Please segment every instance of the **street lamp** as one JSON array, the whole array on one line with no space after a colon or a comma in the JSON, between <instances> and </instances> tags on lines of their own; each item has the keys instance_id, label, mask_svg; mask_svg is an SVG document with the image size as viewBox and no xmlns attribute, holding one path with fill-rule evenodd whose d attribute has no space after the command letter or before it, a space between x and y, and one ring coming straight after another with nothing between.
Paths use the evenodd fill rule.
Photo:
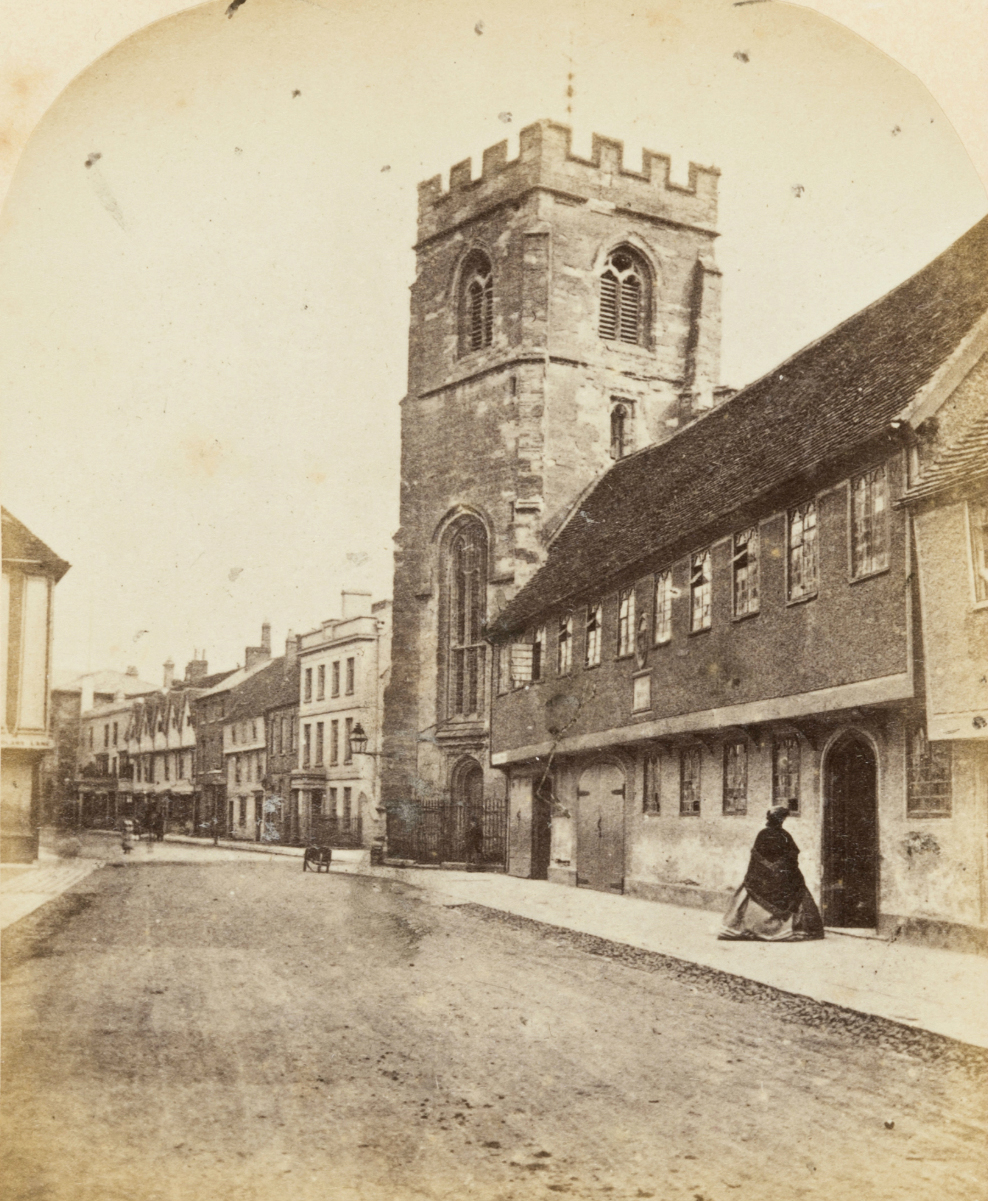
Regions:
<instances>
[{"instance_id":1,"label":"street lamp","mask_svg":"<svg viewBox=\"0 0 988 1201\"><path fill-rule=\"evenodd\" d=\"M360 755L369 754L373 754L367 751L368 740L368 736L361 723L357 722L352 729L349 742L352 753Z\"/></svg>"}]
</instances>

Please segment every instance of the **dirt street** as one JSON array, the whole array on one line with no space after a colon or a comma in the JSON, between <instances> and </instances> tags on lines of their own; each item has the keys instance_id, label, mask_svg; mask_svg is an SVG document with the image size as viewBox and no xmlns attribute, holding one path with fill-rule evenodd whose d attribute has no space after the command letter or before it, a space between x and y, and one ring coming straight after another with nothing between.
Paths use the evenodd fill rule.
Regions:
<instances>
[{"instance_id":1,"label":"dirt street","mask_svg":"<svg viewBox=\"0 0 988 1201\"><path fill-rule=\"evenodd\" d=\"M217 859L190 847L183 862L143 861L107 866L8 931L5 955L3 1142L5 1201L357 1201L413 1201L420 1198L655 1198L659 1201L971 1200L988 1195L988 1112L985 1057L950 1053L910 1031L907 1045L852 1016L818 1020L813 1006L714 974L678 977L633 956L627 961L531 922L495 920L490 912L429 904L412 884L300 872L298 860Z\"/></svg>"}]
</instances>

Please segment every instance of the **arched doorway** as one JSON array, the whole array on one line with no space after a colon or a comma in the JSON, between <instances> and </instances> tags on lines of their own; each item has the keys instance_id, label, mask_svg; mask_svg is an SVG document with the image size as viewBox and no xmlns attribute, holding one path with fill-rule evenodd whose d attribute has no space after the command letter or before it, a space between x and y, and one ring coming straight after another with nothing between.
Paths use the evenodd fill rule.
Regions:
<instances>
[{"instance_id":1,"label":"arched doorway","mask_svg":"<svg viewBox=\"0 0 988 1201\"><path fill-rule=\"evenodd\" d=\"M840 737L827 752L824 770L825 793L824 800L822 909L825 925L841 928L874 928L877 924L878 853L877 802L877 761L870 742L861 734L849 733Z\"/></svg>"},{"instance_id":2,"label":"arched doorway","mask_svg":"<svg viewBox=\"0 0 988 1201\"><path fill-rule=\"evenodd\" d=\"M441 823L441 841L440 860L448 862L480 863L484 859L484 781L482 768L475 759L466 759L457 764L453 771L451 780L450 803L443 807Z\"/></svg>"},{"instance_id":3,"label":"arched doorway","mask_svg":"<svg viewBox=\"0 0 988 1201\"><path fill-rule=\"evenodd\" d=\"M580 777L578 792L577 837L577 884L603 891L624 892L624 826L625 776L620 767L610 763L599 763L587 768Z\"/></svg>"}]
</instances>

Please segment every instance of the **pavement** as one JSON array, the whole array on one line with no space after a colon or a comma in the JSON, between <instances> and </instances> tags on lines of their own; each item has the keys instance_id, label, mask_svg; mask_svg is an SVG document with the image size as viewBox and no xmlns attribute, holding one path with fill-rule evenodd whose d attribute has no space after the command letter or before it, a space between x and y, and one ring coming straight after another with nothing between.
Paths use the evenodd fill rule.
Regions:
<instances>
[{"instance_id":1,"label":"pavement","mask_svg":"<svg viewBox=\"0 0 988 1201\"><path fill-rule=\"evenodd\" d=\"M396 880L423 890L432 900L449 905L472 904L697 964L798 996L802 996L988 1049L988 960L981 956L871 938L829 934L824 940L790 945L717 941L720 916L710 912L491 873L370 866L367 851L335 851L332 872ZM0 889L0 908L4 927L70 887L101 862L90 860L42 861L28 871L4 876ZM215 848L210 840L168 835L164 843L138 845L131 858L180 859L182 843L211 848L217 857L248 855L273 861L289 856L302 859L303 849L221 840ZM98 847L105 860L122 858L116 837L107 835ZM84 853L93 854L91 841Z\"/></svg>"}]
</instances>

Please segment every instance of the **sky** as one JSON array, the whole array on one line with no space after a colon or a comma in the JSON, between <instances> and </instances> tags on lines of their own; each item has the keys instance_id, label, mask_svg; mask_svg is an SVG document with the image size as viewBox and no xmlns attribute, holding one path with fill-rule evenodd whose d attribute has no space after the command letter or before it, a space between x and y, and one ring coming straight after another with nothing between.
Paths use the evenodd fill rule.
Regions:
<instances>
[{"instance_id":1,"label":"sky","mask_svg":"<svg viewBox=\"0 0 988 1201\"><path fill-rule=\"evenodd\" d=\"M247 0L229 17L224 3L182 9L167 0L45 0L17 23L0 74L10 116L0 135L0 185L10 183L0 222L0 367L3 503L73 566L56 591L55 665L63 670L135 667L153 681L169 656L180 666L204 647L212 670L235 666L269 620L277 642L337 614L343 587L390 595L392 535L397 527L399 404L405 387L408 292L414 272L416 185L506 137L514 155L520 127L545 116L573 125L575 152L588 154L592 132L625 139L627 165L638 167L642 147L673 155L673 177L685 182L690 160L722 170L719 262L724 273L723 382L743 386L917 270L985 214L988 162L982 53L988 7L954 0L859 1L858 24L906 60L941 85L954 124L916 76L851 31L801 6L719 0L524 2ZM936 31L889 17L904 8L937 17Z\"/></svg>"}]
</instances>

